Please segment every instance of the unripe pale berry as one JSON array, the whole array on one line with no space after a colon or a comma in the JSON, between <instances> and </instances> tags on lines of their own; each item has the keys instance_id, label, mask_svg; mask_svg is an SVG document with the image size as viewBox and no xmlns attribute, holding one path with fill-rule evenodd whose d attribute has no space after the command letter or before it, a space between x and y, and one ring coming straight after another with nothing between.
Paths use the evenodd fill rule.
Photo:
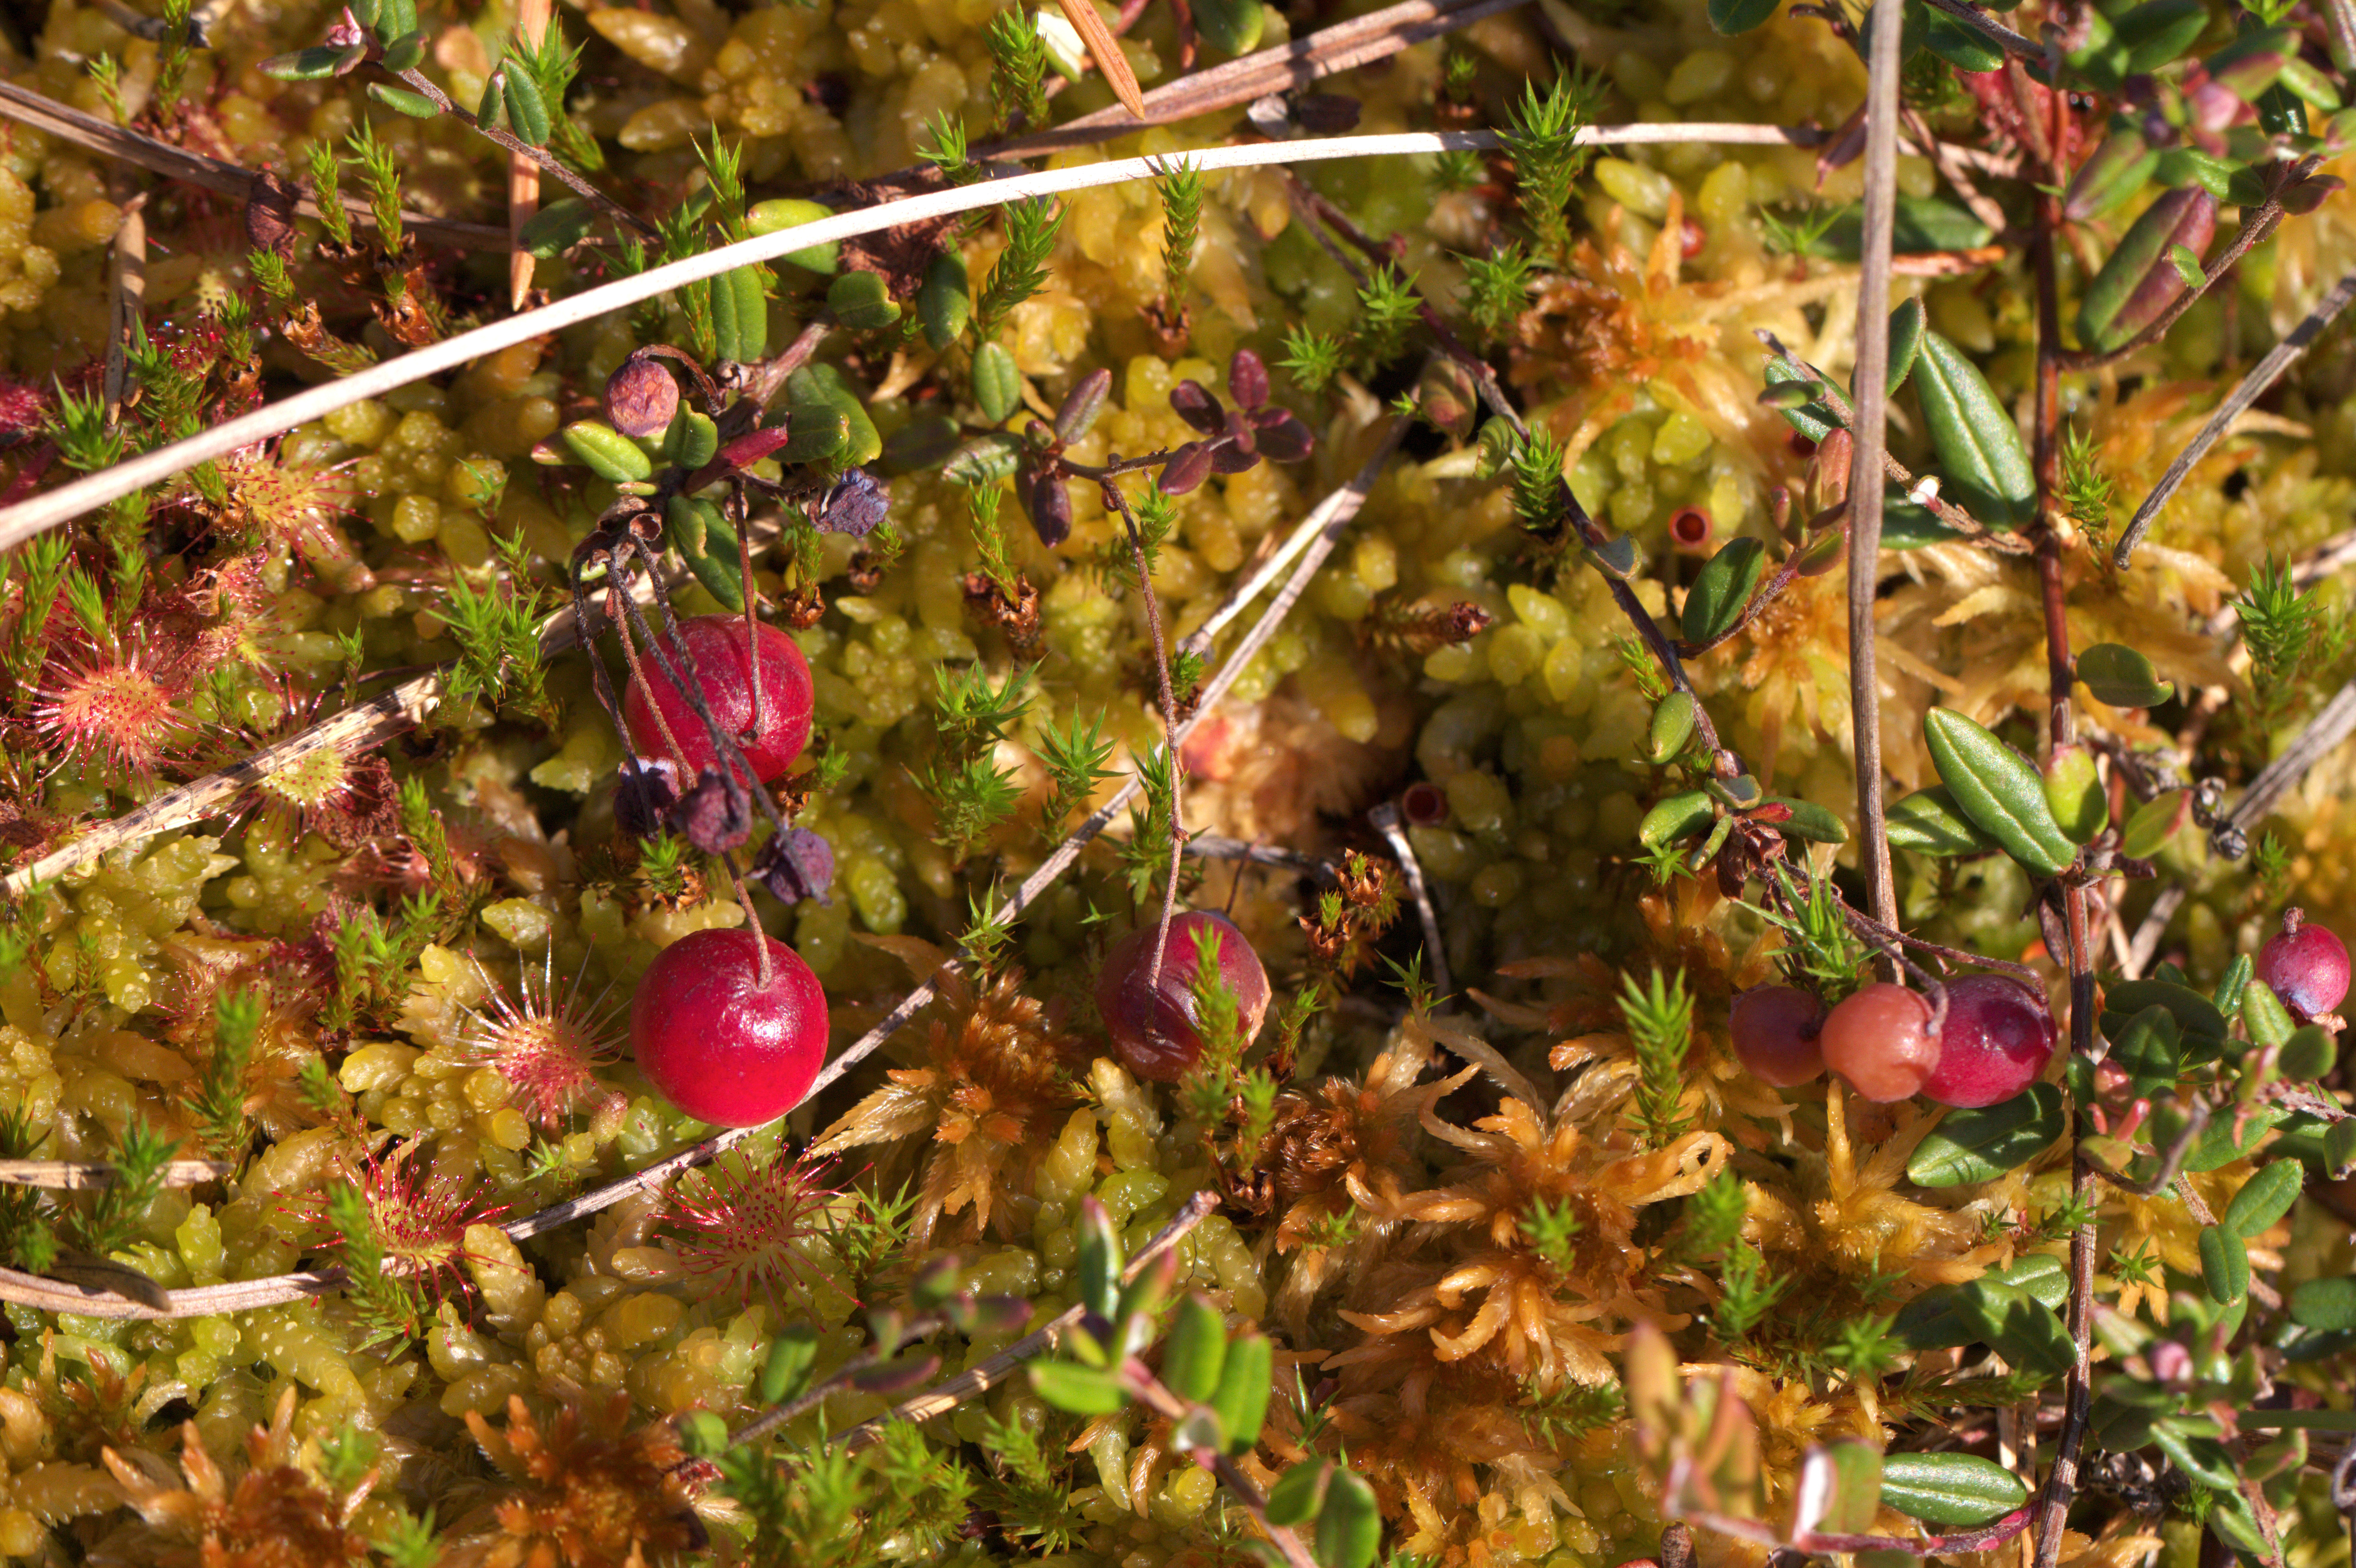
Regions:
<instances>
[{"instance_id":1,"label":"unripe pale berry","mask_svg":"<svg viewBox=\"0 0 2356 1568\"><path fill-rule=\"evenodd\" d=\"M1141 1078L1173 1082L1198 1061L1205 1044L1194 987L1203 947L1215 941L1221 980L1235 997L1241 1036L1247 1042L1258 1032L1271 993L1264 966L1244 934L1220 913L1187 911L1173 917L1159 979L1149 993L1152 941L1159 921L1151 921L1116 944L1106 956L1096 983L1096 1000L1108 1029L1123 1060Z\"/></svg>"},{"instance_id":2,"label":"unripe pale berry","mask_svg":"<svg viewBox=\"0 0 2356 1568\"><path fill-rule=\"evenodd\" d=\"M772 972L768 987L762 987L754 932L709 928L691 933L661 951L640 982L629 1013L634 1055L649 1083L678 1108L703 1122L730 1126L761 1125L785 1114L803 1099L825 1059L828 1038L827 998L814 973L794 950L764 934Z\"/></svg>"},{"instance_id":3,"label":"unripe pale berry","mask_svg":"<svg viewBox=\"0 0 2356 1568\"><path fill-rule=\"evenodd\" d=\"M1876 983L1858 991L1832 1009L1818 1038L1826 1065L1842 1076L1862 1098L1885 1103L1903 1100L1920 1092L1938 1063L1939 1041L1931 1029L1932 1008L1926 1000L1905 987L1892 983Z\"/></svg>"},{"instance_id":4,"label":"unripe pale berry","mask_svg":"<svg viewBox=\"0 0 2356 1568\"><path fill-rule=\"evenodd\" d=\"M1946 984L1947 1012L1940 1038L1937 1063L1920 1092L1939 1104L1964 1108L1986 1106L2011 1098L2039 1079L2056 1048L2056 1027L2042 997L2021 981L2001 975L1974 975Z\"/></svg>"},{"instance_id":5,"label":"unripe pale berry","mask_svg":"<svg viewBox=\"0 0 2356 1568\"><path fill-rule=\"evenodd\" d=\"M1822 1075L1826 1064L1819 1039L1825 1015L1819 998L1793 986L1766 986L1742 993L1733 1000L1730 1026L1734 1052L1747 1072L1773 1087L1793 1087L1811 1081Z\"/></svg>"},{"instance_id":6,"label":"unripe pale berry","mask_svg":"<svg viewBox=\"0 0 2356 1568\"><path fill-rule=\"evenodd\" d=\"M784 632L763 622L758 627L762 697L757 731L754 730L751 644L743 617L723 614L691 618L680 623L680 634L693 667L691 674L721 730L734 738L763 783L780 777L807 743L811 726L814 690L808 663L799 648ZM649 653L641 653L647 689L633 681L625 693L625 717L634 746L642 754L675 760L654 717L657 708L684 756L684 778L691 783L704 769L718 766L709 734L692 708ZM666 655L678 666L679 650L666 646Z\"/></svg>"},{"instance_id":7,"label":"unripe pale berry","mask_svg":"<svg viewBox=\"0 0 2356 1568\"><path fill-rule=\"evenodd\" d=\"M2294 908L2285 911L2282 932L2265 944L2254 964L2255 976L2275 991L2288 1009L2304 1021L2334 1012L2350 989L2351 962L2347 947L2334 933L2322 926L2306 923L2302 911Z\"/></svg>"}]
</instances>

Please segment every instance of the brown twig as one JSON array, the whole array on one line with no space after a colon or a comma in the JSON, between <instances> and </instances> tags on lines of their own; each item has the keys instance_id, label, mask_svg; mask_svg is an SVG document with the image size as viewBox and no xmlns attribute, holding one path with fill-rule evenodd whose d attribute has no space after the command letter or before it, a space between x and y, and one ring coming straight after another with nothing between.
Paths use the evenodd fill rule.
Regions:
<instances>
[{"instance_id":1,"label":"brown twig","mask_svg":"<svg viewBox=\"0 0 2356 1568\"><path fill-rule=\"evenodd\" d=\"M2312 311L2239 381L2188 446L2178 454L2137 509L2114 551L2114 566L2125 571L2158 515L2192 469L2227 432L2231 425L2291 367L2356 296L2356 271L2340 278Z\"/></svg>"},{"instance_id":2,"label":"brown twig","mask_svg":"<svg viewBox=\"0 0 2356 1568\"><path fill-rule=\"evenodd\" d=\"M12 83L0 80L0 115L92 152L244 202L252 191L255 172L239 165L192 152L93 117ZM470 251L493 251L507 250L509 240L503 227L439 219L406 210L402 215L404 230L438 242ZM346 197L343 205L352 221L373 229L375 217L363 197ZM305 195L297 205L301 213L316 218L316 204Z\"/></svg>"},{"instance_id":3,"label":"brown twig","mask_svg":"<svg viewBox=\"0 0 2356 1568\"><path fill-rule=\"evenodd\" d=\"M84 1190L112 1187L119 1174L116 1167L109 1163L27 1158L0 1159L0 1184L62 1190ZM168 1160L163 1168L162 1185L168 1188L187 1187L230 1176L236 1168L225 1162L202 1159Z\"/></svg>"},{"instance_id":4,"label":"brown twig","mask_svg":"<svg viewBox=\"0 0 2356 1568\"><path fill-rule=\"evenodd\" d=\"M622 224L650 239L659 234L656 227L625 207L566 165L547 149L532 146L498 126L484 123L473 113L456 104L422 71L413 69L392 73L410 89L427 98L440 110L509 151L511 155L527 158Z\"/></svg>"},{"instance_id":5,"label":"brown twig","mask_svg":"<svg viewBox=\"0 0 2356 1568\"><path fill-rule=\"evenodd\" d=\"M963 1402L1004 1381L1007 1374L1054 1346L1057 1337L1077 1325L1086 1314L1086 1304L1075 1304L1036 1330L952 1379L848 1430L840 1441L845 1451L855 1452L877 1441L885 1426L896 1422L921 1423L949 1412ZM1215 1193L1199 1191L1130 1259L1121 1275L1125 1283L1137 1279L1147 1266L1183 1240L1219 1206Z\"/></svg>"},{"instance_id":6,"label":"brown twig","mask_svg":"<svg viewBox=\"0 0 2356 1568\"><path fill-rule=\"evenodd\" d=\"M1107 477L1098 485L1103 498L1122 518L1143 602L1153 655L1169 776L1170 850L1163 897L1148 967L1146 996L1158 996L1170 928L1174 918L1184 840L1182 784L1183 768L1177 752L1179 724L1159 599L1151 579L1151 566L1135 517L1116 480ZM1159 1019L1158 1009L1149 1009L1149 1020ZM1073 0L1074 5L1085 5L1088 0Z\"/></svg>"},{"instance_id":7,"label":"brown twig","mask_svg":"<svg viewBox=\"0 0 2356 1568\"><path fill-rule=\"evenodd\" d=\"M1447 961L1438 915L1413 848L1405 831L1397 803L1387 800L1368 812L1368 819L1391 847L1416 906L1432 965L1432 980L1436 996L1444 998L1452 993L1452 982Z\"/></svg>"},{"instance_id":8,"label":"brown twig","mask_svg":"<svg viewBox=\"0 0 2356 1568\"><path fill-rule=\"evenodd\" d=\"M1859 859L1873 919L1894 931L1899 921L1884 817L1879 702L1874 623L1883 509L1890 280L1888 266L1894 240L1901 0L1879 0L1869 50L1867 144L1854 385L1858 393L1849 487L1847 618Z\"/></svg>"},{"instance_id":9,"label":"brown twig","mask_svg":"<svg viewBox=\"0 0 2356 1568\"><path fill-rule=\"evenodd\" d=\"M119 422L123 401L127 391L128 345L143 317L145 292L146 233L145 209L148 194L141 191L124 204L123 221L113 242L111 272L111 320L102 385L106 423L111 426Z\"/></svg>"}]
</instances>

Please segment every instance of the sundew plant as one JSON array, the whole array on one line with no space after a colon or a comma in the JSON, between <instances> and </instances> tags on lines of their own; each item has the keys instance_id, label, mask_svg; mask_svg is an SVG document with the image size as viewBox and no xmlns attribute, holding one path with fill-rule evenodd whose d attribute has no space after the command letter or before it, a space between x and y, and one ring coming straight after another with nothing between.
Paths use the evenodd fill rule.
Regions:
<instances>
[{"instance_id":1,"label":"sundew plant","mask_svg":"<svg viewBox=\"0 0 2356 1568\"><path fill-rule=\"evenodd\" d=\"M941 1563L1097 1568L2356 1568L2356 1079L2341 1059L2356 903L2356 8L2319 0L59 0L0 14L0 1559L46 1568L848 1568Z\"/></svg>"}]
</instances>

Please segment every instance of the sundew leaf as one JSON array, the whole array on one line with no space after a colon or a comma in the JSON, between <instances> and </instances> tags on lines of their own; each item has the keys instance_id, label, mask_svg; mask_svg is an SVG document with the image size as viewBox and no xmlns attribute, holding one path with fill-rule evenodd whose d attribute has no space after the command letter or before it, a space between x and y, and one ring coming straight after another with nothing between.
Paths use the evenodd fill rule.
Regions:
<instances>
[{"instance_id":1,"label":"sundew leaf","mask_svg":"<svg viewBox=\"0 0 2356 1568\"><path fill-rule=\"evenodd\" d=\"M1944 1188L1994 1180L2044 1150L2061 1136L2065 1126L2061 1091L2055 1084L2040 1083L2009 1099L1990 1106L1951 1113L1917 1147L1908 1161L1907 1178L1919 1187Z\"/></svg>"},{"instance_id":2,"label":"sundew leaf","mask_svg":"<svg viewBox=\"0 0 2356 1568\"><path fill-rule=\"evenodd\" d=\"M1933 709L1924 715L1924 734L1940 776L1961 812L2014 859L2040 875L2054 876L2072 863L2078 851L2055 822L2037 769L1984 727L1952 709Z\"/></svg>"}]
</instances>

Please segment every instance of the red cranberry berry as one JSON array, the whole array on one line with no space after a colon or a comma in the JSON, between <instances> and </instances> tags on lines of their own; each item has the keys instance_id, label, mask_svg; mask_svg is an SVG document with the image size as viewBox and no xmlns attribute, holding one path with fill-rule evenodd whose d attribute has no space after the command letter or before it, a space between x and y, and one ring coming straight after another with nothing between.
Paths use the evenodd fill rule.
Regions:
<instances>
[{"instance_id":1,"label":"red cranberry berry","mask_svg":"<svg viewBox=\"0 0 2356 1568\"><path fill-rule=\"evenodd\" d=\"M2057 1029L2042 997L2019 980L2001 975L1973 975L1946 984L1947 1013L1940 1038L1937 1063L1920 1091L1932 1101L1959 1108L1983 1107L2011 1098L2039 1079L2056 1048Z\"/></svg>"},{"instance_id":2,"label":"red cranberry berry","mask_svg":"<svg viewBox=\"0 0 2356 1568\"><path fill-rule=\"evenodd\" d=\"M764 989L754 933L734 929L706 929L692 933L662 950L641 980L630 1011L630 1036L637 1064L654 1087L681 1111L706 1123L733 1126L761 1125L785 1114L803 1099L825 1059L828 1038L828 1001L815 974L792 949L765 934L772 976Z\"/></svg>"},{"instance_id":3,"label":"red cranberry berry","mask_svg":"<svg viewBox=\"0 0 2356 1568\"><path fill-rule=\"evenodd\" d=\"M2306 923L2302 910L2292 908L2284 912L2282 932L2265 944L2255 960L2254 976L2276 992L2286 1008L2304 1022L2334 1012L2350 989L2351 962L2347 947L2336 934L2323 926Z\"/></svg>"},{"instance_id":4,"label":"red cranberry berry","mask_svg":"<svg viewBox=\"0 0 2356 1568\"><path fill-rule=\"evenodd\" d=\"M1904 1100L1920 1092L1935 1069L1940 1052L1940 1042L1931 1030L1932 1008L1925 999L1899 984L1879 983L1868 986L1839 1004L1826 1019L1818 1040L1825 1062L1866 1099L1884 1103Z\"/></svg>"},{"instance_id":5,"label":"red cranberry berry","mask_svg":"<svg viewBox=\"0 0 2356 1568\"><path fill-rule=\"evenodd\" d=\"M763 622L758 628L762 697L759 731L754 733L751 643L743 617L723 614L688 618L679 627L704 699L721 728L736 739L752 768L765 783L781 776L806 744L811 728L813 688L808 663L798 645L782 631ZM625 715L633 743L641 753L669 759L670 752L654 718L657 709L682 752L688 778L718 765L708 732L690 704L650 655L641 655L648 690L632 682L625 695ZM665 654L678 666L678 648L666 646Z\"/></svg>"},{"instance_id":6,"label":"red cranberry berry","mask_svg":"<svg viewBox=\"0 0 2356 1568\"><path fill-rule=\"evenodd\" d=\"M1764 1083L1778 1088L1797 1086L1820 1077L1826 1067L1819 1038L1825 1017L1819 998L1797 987L1778 985L1759 987L1738 996L1731 1006L1730 1027L1734 1053L1746 1070Z\"/></svg>"},{"instance_id":7,"label":"red cranberry berry","mask_svg":"<svg viewBox=\"0 0 2356 1568\"><path fill-rule=\"evenodd\" d=\"M1257 1035L1271 996L1266 971L1251 944L1230 921L1215 912L1185 912L1173 918L1158 983L1149 993L1152 940L1159 922L1151 922L1117 943L1107 955L1096 982L1096 999L1114 1043L1128 1066L1143 1079L1173 1083L1198 1061L1205 1044L1194 987L1204 946L1215 942L1221 979L1235 996L1243 1039Z\"/></svg>"}]
</instances>

